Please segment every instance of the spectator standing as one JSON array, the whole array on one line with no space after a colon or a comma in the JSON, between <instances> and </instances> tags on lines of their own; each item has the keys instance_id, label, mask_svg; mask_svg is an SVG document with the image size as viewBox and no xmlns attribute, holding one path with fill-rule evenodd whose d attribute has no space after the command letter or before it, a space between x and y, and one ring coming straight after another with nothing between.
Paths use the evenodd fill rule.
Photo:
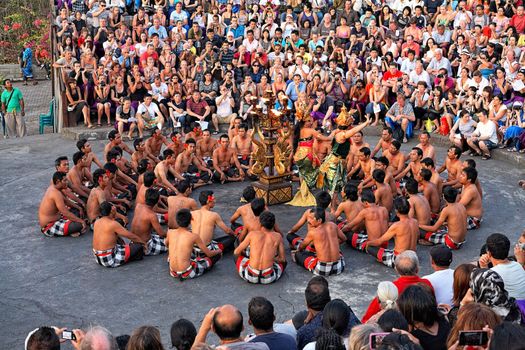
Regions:
<instances>
[{"instance_id":1,"label":"spectator standing","mask_svg":"<svg viewBox=\"0 0 525 350\"><path fill-rule=\"evenodd\" d=\"M21 91L17 88L13 87L12 82L9 78L4 81L4 90L1 95L2 113L4 114L6 131L7 131L7 136L12 138L17 137L24 137L26 134L26 124L24 119L25 115L25 103Z\"/></svg>"}]
</instances>

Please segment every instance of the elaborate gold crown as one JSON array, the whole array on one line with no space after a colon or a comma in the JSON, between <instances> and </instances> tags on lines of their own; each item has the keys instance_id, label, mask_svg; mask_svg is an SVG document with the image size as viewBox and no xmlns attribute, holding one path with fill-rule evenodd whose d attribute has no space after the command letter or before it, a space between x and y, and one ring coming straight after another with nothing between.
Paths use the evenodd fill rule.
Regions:
<instances>
[{"instance_id":1,"label":"elaborate gold crown","mask_svg":"<svg viewBox=\"0 0 525 350\"><path fill-rule=\"evenodd\" d=\"M338 116L335 120L336 124L340 126L347 126L353 123L354 119L352 115L348 113L348 112L344 103Z\"/></svg>"},{"instance_id":2,"label":"elaborate gold crown","mask_svg":"<svg viewBox=\"0 0 525 350\"><path fill-rule=\"evenodd\" d=\"M308 121L312 121L312 118L309 112L308 113L308 109L299 108L296 112L296 120L305 122Z\"/></svg>"}]
</instances>

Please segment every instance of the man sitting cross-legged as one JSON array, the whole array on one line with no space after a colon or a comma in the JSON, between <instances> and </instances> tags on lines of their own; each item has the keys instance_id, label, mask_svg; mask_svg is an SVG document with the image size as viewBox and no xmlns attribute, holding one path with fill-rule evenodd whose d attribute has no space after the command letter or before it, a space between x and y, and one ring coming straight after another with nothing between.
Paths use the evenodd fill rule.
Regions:
<instances>
[{"instance_id":1,"label":"man sitting cross-legged","mask_svg":"<svg viewBox=\"0 0 525 350\"><path fill-rule=\"evenodd\" d=\"M274 231L275 217L273 213L266 211L261 214L259 218L261 229L256 231L251 231L235 250L236 262L237 270L241 278L251 283L269 284L275 282L281 277L286 265L285 251L282 237L280 233ZM241 255L249 247L250 256L248 257Z\"/></svg>"},{"instance_id":2,"label":"man sitting cross-legged","mask_svg":"<svg viewBox=\"0 0 525 350\"><path fill-rule=\"evenodd\" d=\"M201 239L198 234L191 232L188 228L192 220L192 213L187 209L180 209L176 215L176 222L179 228L168 230L167 237L165 243L169 250L169 261L170 275L183 281L190 278L195 278L200 276L211 269L214 264L221 258L222 250L209 250ZM206 257L196 256L194 249L195 244Z\"/></svg>"},{"instance_id":3,"label":"man sitting cross-legged","mask_svg":"<svg viewBox=\"0 0 525 350\"><path fill-rule=\"evenodd\" d=\"M167 251L165 243L166 232L164 230L161 226L154 208L158 203L160 196L158 190L151 188L146 190L145 199L145 204L138 204L135 208L134 214L131 226L132 231L140 237L142 241L146 242L146 246L145 255L158 255Z\"/></svg>"},{"instance_id":4,"label":"man sitting cross-legged","mask_svg":"<svg viewBox=\"0 0 525 350\"><path fill-rule=\"evenodd\" d=\"M224 252L233 250L235 238L231 229L226 226L219 214L213 211L212 210L215 205L215 198L212 191L208 190L204 190L199 195L199 201L201 205L200 209L192 211L192 231L199 236L207 247L212 250L219 249ZM213 240L214 230L217 225L221 229L228 235ZM204 254L198 248L194 248L194 251L202 256Z\"/></svg>"},{"instance_id":5,"label":"man sitting cross-legged","mask_svg":"<svg viewBox=\"0 0 525 350\"><path fill-rule=\"evenodd\" d=\"M177 156L175 164L175 170L177 174L177 178L182 181L186 180L191 182L195 188L211 183L212 171L205 167L202 161L199 160L195 153L196 142L192 137L185 140L184 151Z\"/></svg>"},{"instance_id":6,"label":"man sitting cross-legged","mask_svg":"<svg viewBox=\"0 0 525 350\"><path fill-rule=\"evenodd\" d=\"M247 203L238 207L230 219L231 227L234 231L237 236L242 230L244 222L245 224L255 219L253 212L251 208L251 203L256 197L256 193L254 188L250 185L243 190L242 197ZM239 217L242 219L242 224L236 222Z\"/></svg>"},{"instance_id":7,"label":"man sitting cross-legged","mask_svg":"<svg viewBox=\"0 0 525 350\"><path fill-rule=\"evenodd\" d=\"M53 183L49 186L44 195L40 204L38 215L41 232L47 236L65 236L70 235L74 237L78 236L86 231L87 227L84 221L72 213L64 203L64 198L61 191L67 188L67 183L66 174L61 172L54 172L52 180Z\"/></svg>"},{"instance_id":8,"label":"man sitting cross-legged","mask_svg":"<svg viewBox=\"0 0 525 350\"><path fill-rule=\"evenodd\" d=\"M218 147L214 150L212 155L213 159L213 166L214 170L213 175L213 181L223 183L227 181L244 181L244 173L238 160L237 155L233 148L229 148L229 139L228 135L224 134L220 136Z\"/></svg>"},{"instance_id":9,"label":"man sitting cross-legged","mask_svg":"<svg viewBox=\"0 0 525 350\"><path fill-rule=\"evenodd\" d=\"M190 196L192 192L192 187L190 182L186 180L177 183L177 195L173 196L169 196L167 200L168 204L168 228L177 228L176 224L175 215L179 210L185 208L191 211L199 209L198 208L197 202L192 198Z\"/></svg>"},{"instance_id":10,"label":"man sitting cross-legged","mask_svg":"<svg viewBox=\"0 0 525 350\"><path fill-rule=\"evenodd\" d=\"M399 254L407 250L416 250L417 243L419 235L419 229L417 220L409 217L410 205L407 199L403 197L399 197L394 201L394 205L396 213L399 218L398 222L393 223L383 235L377 239L371 240L366 243L366 252L376 257L378 261L389 267L394 267L395 257ZM389 249L383 248L384 243L388 241L394 237L394 249Z\"/></svg>"},{"instance_id":11,"label":"man sitting cross-legged","mask_svg":"<svg viewBox=\"0 0 525 350\"><path fill-rule=\"evenodd\" d=\"M361 194L361 200L364 206L364 209L358 213L355 217L342 227L342 231L346 234L348 244L355 249L364 251L366 247L366 243L370 240L374 240L380 237L387 231L389 214L386 208L375 203L375 196L371 189L365 189ZM386 248L389 242L383 245ZM361 229L363 225L364 223L364 229Z\"/></svg>"},{"instance_id":12,"label":"man sitting cross-legged","mask_svg":"<svg viewBox=\"0 0 525 350\"><path fill-rule=\"evenodd\" d=\"M343 213L345 214L345 220L338 223L338 227L342 229L347 222L352 220L365 208L364 205L358 196L358 187L352 184L347 183L344 188L344 193L341 194L345 200L339 204L333 216L337 218ZM357 230L362 230L365 226L361 223L357 226Z\"/></svg>"},{"instance_id":13,"label":"man sitting cross-legged","mask_svg":"<svg viewBox=\"0 0 525 350\"><path fill-rule=\"evenodd\" d=\"M97 263L105 267L118 267L133 260L139 260L143 259L145 242L141 237L125 229L120 223L115 220L116 214L116 207L107 201L101 204L99 209L101 217L94 223L93 236L93 253ZM134 243L126 244L121 236L134 241Z\"/></svg>"},{"instance_id":14,"label":"man sitting cross-legged","mask_svg":"<svg viewBox=\"0 0 525 350\"><path fill-rule=\"evenodd\" d=\"M346 241L346 237L334 222L326 222L326 216L325 209L317 207L309 211L307 215L309 229L305 238L297 248L297 251L292 251L292 257L298 265L302 266L317 275L327 276L342 273L345 266L344 258L340 251L339 246L342 242ZM311 244L314 246L316 252L304 250Z\"/></svg>"},{"instance_id":15,"label":"man sitting cross-legged","mask_svg":"<svg viewBox=\"0 0 525 350\"><path fill-rule=\"evenodd\" d=\"M139 204L145 205L146 201L146 191L151 188L158 191L158 188L155 187L156 181L156 176L152 171L148 171L143 174L143 184L137 193L137 196L135 202L135 207ZM158 203L152 208L157 215L159 222L163 225L167 224L168 220L168 211L164 203L168 200L162 194Z\"/></svg>"},{"instance_id":16,"label":"man sitting cross-legged","mask_svg":"<svg viewBox=\"0 0 525 350\"><path fill-rule=\"evenodd\" d=\"M419 243L423 245L443 244L452 249L459 249L464 244L467 231L467 214L464 205L456 202L458 194L458 190L450 186L448 186L443 189L446 205L442 210L438 219L434 225L419 225L420 229L420 238Z\"/></svg>"}]
</instances>

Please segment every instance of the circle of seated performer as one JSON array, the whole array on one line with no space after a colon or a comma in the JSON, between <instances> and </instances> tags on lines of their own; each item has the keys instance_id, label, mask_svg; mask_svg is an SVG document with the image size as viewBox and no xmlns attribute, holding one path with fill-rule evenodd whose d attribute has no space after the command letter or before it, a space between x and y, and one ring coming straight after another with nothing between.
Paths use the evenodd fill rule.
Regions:
<instances>
[{"instance_id":1,"label":"circle of seated performer","mask_svg":"<svg viewBox=\"0 0 525 350\"><path fill-rule=\"evenodd\" d=\"M444 244L449 248L455 250L460 248L465 243L465 239L467 232L467 214L464 205L456 202L458 194L458 190L450 186L446 186L443 191L444 197L446 202L446 206L442 210L438 219L434 225L419 225L420 229L420 238L419 243L423 245Z\"/></svg>"},{"instance_id":2,"label":"circle of seated performer","mask_svg":"<svg viewBox=\"0 0 525 350\"><path fill-rule=\"evenodd\" d=\"M45 193L40 204L38 214L41 231L44 235L49 237L56 236L65 236L69 235L77 238L79 235L87 230L87 225L82 219L72 213L66 205L62 191L68 188L66 173L58 172L54 172L52 179L52 183L48 188Z\"/></svg>"},{"instance_id":3,"label":"circle of seated performer","mask_svg":"<svg viewBox=\"0 0 525 350\"><path fill-rule=\"evenodd\" d=\"M393 223L383 235L377 239L366 241L366 252L376 257L378 261L389 267L394 267L395 257L406 250L411 250L416 251L417 243L419 235L419 228L417 220L409 217L410 205L408 201L405 197L399 197L394 200L395 211L399 221ZM389 242L393 237L394 241L394 249L384 248L385 242Z\"/></svg>"},{"instance_id":4,"label":"circle of seated performer","mask_svg":"<svg viewBox=\"0 0 525 350\"><path fill-rule=\"evenodd\" d=\"M212 171L205 167L203 163L198 158L196 155L196 141L192 138L187 138L184 144L184 152L182 152L176 157L175 168L176 176L178 180L182 181L186 180L193 184L194 189L195 188L206 185L211 183Z\"/></svg>"},{"instance_id":5,"label":"circle of seated performer","mask_svg":"<svg viewBox=\"0 0 525 350\"><path fill-rule=\"evenodd\" d=\"M340 274L344 271L345 263L344 258L338 246L347 240L345 236L335 223L326 221L326 213L324 208L317 207L307 212L308 232L304 239L298 246L294 247L296 250L292 252L292 257L297 264L317 275L327 276ZM305 250L311 243L314 249Z\"/></svg>"},{"instance_id":6,"label":"circle of seated performer","mask_svg":"<svg viewBox=\"0 0 525 350\"><path fill-rule=\"evenodd\" d=\"M220 249L216 250L209 250L199 236L188 229L192 219L192 213L187 209L180 209L176 215L176 221L178 228L168 230L165 242L169 252L169 263L170 275L183 281L201 276L208 271L218 262L221 257L222 252ZM195 245L198 247L205 257L198 256L194 250Z\"/></svg>"},{"instance_id":7,"label":"circle of seated performer","mask_svg":"<svg viewBox=\"0 0 525 350\"><path fill-rule=\"evenodd\" d=\"M137 260L142 260L144 255L145 243L139 236L125 229L116 219L117 212L116 207L106 201L101 203L99 208L100 218L95 221L93 228L93 253L98 264L105 267L118 267L126 263ZM132 240L133 243L126 244L122 237Z\"/></svg>"},{"instance_id":8,"label":"circle of seated performer","mask_svg":"<svg viewBox=\"0 0 525 350\"><path fill-rule=\"evenodd\" d=\"M250 231L246 237L233 252L236 257L236 264L237 270L241 278L250 283L261 284L269 284L278 280L282 275L286 267L286 261L283 240L281 234L274 230L275 222L275 218L274 214L268 211L264 211L259 217L259 221L261 226L260 230ZM242 255L249 247L249 256Z\"/></svg>"}]
</instances>

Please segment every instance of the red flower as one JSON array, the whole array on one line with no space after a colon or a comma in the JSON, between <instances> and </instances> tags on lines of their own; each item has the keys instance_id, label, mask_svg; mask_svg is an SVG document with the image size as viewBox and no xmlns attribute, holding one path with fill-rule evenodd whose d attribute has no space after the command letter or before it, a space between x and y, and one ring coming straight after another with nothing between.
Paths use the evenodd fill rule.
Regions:
<instances>
[{"instance_id":1,"label":"red flower","mask_svg":"<svg viewBox=\"0 0 525 350\"><path fill-rule=\"evenodd\" d=\"M13 30L17 30L21 28L22 27L20 23L16 22L14 24L13 22L12 28Z\"/></svg>"},{"instance_id":2,"label":"red flower","mask_svg":"<svg viewBox=\"0 0 525 350\"><path fill-rule=\"evenodd\" d=\"M25 39L29 37L29 34L27 33L23 33L20 37L20 39Z\"/></svg>"},{"instance_id":3,"label":"red flower","mask_svg":"<svg viewBox=\"0 0 525 350\"><path fill-rule=\"evenodd\" d=\"M42 24L42 20L40 19L36 19L33 23L35 27L38 27Z\"/></svg>"},{"instance_id":4,"label":"red flower","mask_svg":"<svg viewBox=\"0 0 525 350\"><path fill-rule=\"evenodd\" d=\"M11 29L10 28L9 25L4 25L4 31L7 32Z\"/></svg>"}]
</instances>

